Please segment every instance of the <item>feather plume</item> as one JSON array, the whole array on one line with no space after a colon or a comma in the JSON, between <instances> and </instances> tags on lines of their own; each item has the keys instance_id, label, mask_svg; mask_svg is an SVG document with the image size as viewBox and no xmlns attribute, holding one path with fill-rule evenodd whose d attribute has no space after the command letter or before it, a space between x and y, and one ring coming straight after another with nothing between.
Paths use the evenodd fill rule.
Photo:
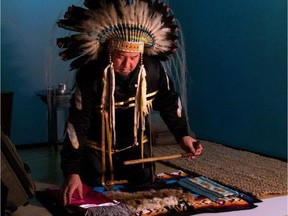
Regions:
<instances>
[{"instance_id":1,"label":"feather plume","mask_svg":"<svg viewBox=\"0 0 288 216\"><path fill-rule=\"evenodd\" d=\"M73 123L68 122L67 128L67 132L70 140L74 149L78 149L80 145L79 144L78 138L77 137L76 132L73 125L71 124Z\"/></svg>"}]
</instances>

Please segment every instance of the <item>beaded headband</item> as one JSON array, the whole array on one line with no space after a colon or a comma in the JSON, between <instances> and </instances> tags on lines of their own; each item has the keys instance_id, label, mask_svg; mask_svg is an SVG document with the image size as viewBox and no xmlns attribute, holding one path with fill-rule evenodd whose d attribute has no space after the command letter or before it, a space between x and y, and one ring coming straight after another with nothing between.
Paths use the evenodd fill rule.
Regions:
<instances>
[{"instance_id":1,"label":"beaded headband","mask_svg":"<svg viewBox=\"0 0 288 216\"><path fill-rule=\"evenodd\" d=\"M114 39L111 39L109 42L109 48L110 52L114 50L117 50L129 52L138 52L143 53L144 51L144 43L142 42L136 42L122 41Z\"/></svg>"}]
</instances>

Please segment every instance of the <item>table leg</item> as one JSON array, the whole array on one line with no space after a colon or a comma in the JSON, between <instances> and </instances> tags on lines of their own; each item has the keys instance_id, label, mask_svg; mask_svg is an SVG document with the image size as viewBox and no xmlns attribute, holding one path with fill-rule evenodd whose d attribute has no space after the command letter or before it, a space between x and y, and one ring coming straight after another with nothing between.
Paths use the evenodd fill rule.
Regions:
<instances>
[{"instance_id":1,"label":"table leg","mask_svg":"<svg viewBox=\"0 0 288 216\"><path fill-rule=\"evenodd\" d=\"M47 95L48 116L48 140L49 146L54 148L55 151L59 150L58 149L58 145L57 128L57 110L55 93L56 93L54 89L50 89L52 90L48 90Z\"/></svg>"}]
</instances>

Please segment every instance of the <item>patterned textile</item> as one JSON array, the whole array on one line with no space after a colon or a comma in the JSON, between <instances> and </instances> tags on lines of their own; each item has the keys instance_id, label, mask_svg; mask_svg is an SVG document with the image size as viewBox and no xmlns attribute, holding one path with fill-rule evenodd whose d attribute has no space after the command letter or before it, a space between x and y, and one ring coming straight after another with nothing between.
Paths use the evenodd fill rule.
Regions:
<instances>
[{"instance_id":1,"label":"patterned textile","mask_svg":"<svg viewBox=\"0 0 288 216\"><path fill-rule=\"evenodd\" d=\"M229 211L255 208L254 203L260 200L219 184L202 176L191 176L181 171L171 173L162 173L157 175L154 183L142 185L118 185L114 186L113 190L108 191L103 187L97 187L92 190L84 185L84 199L80 200L76 195L73 195L72 204L67 207L81 213L86 216L118 215L145 216L194 214L206 212L212 212ZM59 189L52 188L47 189L55 195L59 193Z\"/></svg>"},{"instance_id":2,"label":"patterned textile","mask_svg":"<svg viewBox=\"0 0 288 216\"><path fill-rule=\"evenodd\" d=\"M242 209L247 209L257 207L253 204L259 200L237 191L219 184L202 176L190 176L186 173L180 170L172 173L161 173L156 176L156 180L153 185L149 185L119 188L119 190L115 192L102 192L111 199L115 199L122 203L125 203L133 213L132 216L147 216L185 214L195 214L203 212L209 212L230 211ZM189 184L189 188L185 186Z\"/></svg>"}]
</instances>

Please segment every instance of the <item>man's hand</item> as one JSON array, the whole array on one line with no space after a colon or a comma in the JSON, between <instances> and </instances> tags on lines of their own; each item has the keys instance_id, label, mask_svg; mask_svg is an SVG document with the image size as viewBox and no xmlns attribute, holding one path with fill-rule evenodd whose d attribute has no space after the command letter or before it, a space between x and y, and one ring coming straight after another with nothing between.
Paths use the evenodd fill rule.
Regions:
<instances>
[{"instance_id":1,"label":"man's hand","mask_svg":"<svg viewBox=\"0 0 288 216\"><path fill-rule=\"evenodd\" d=\"M79 175L77 174L70 174L66 179L63 185L62 186L61 193L60 195L62 199L63 205L66 206L66 205L71 203L71 199L73 194L76 189L78 193L80 199L83 199L82 184L82 182Z\"/></svg>"},{"instance_id":2,"label":"man's hand","mask_svg":"<svg viewBox=\"0 0 288 216\"><path fill-rule=\"evenodd\" d=\"M195 139L189 136L185 136L181 138L180 145L181 147L184 151L193 153L195 155L191 158L195 158L193 157L201 155L203 148L201 144Z\"/></svg>"}]
</instances>

